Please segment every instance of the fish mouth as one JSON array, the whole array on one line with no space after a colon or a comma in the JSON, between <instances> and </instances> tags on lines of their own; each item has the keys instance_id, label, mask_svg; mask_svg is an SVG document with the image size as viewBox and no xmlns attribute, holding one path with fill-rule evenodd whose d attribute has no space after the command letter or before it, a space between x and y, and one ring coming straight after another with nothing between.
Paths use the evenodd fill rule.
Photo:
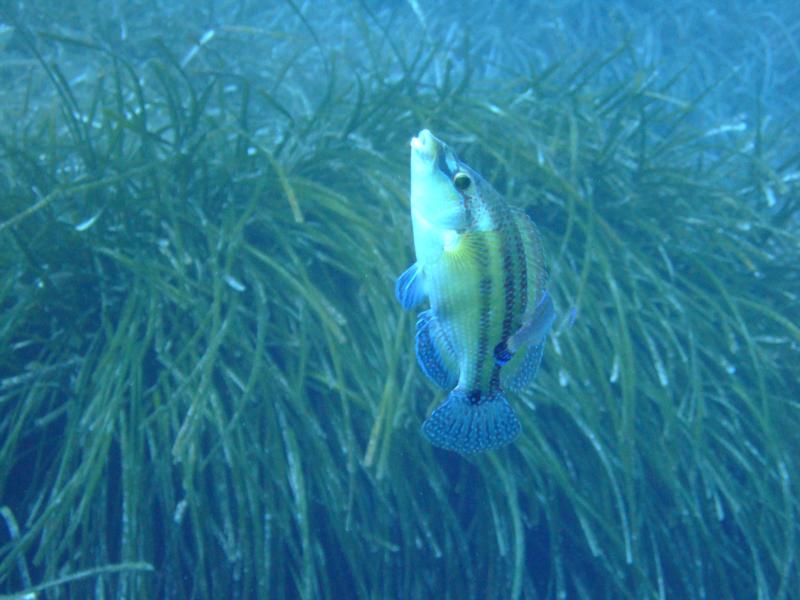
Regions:
<instances>
[{"instance_id":1,"label":"fish mouth","mask_svg":"<svg viewBox=\"0 0 800 600\"><path fill-rule=\"evenodd\" d=\"M428 129L422 129L417 136L412 138L410 144L413 151L421 156L430 160L434 158L436 154L437 146L436 139Z\"/></svg>"},{"instance_id":2,"label":"fish mouth","mask_svg":"<svg viewBox=\"0 0 800 600\"><path fill-rule=\"evenodd\" d=\"M428 129L422 129L417 136L412 138L410 142L412 158L412 163L419 168L426 166L429 170L435 163L438 153L439 145L438 141Z\"/></svg>"}]
</instances>

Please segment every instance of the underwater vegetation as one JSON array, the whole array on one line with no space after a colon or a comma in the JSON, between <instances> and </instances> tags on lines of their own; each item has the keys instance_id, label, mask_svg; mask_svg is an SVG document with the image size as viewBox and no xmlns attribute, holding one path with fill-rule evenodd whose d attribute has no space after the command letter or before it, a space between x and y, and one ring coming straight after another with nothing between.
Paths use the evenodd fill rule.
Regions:
<instances>
[{"instance_id":1,"label":"underwater vegetation","mask_svg":"<svg viewBox=\"0 0 800 600\"><path fill-rule=\"evenodd\" d=\"M441 15L421 2L317 5L280 2L268 10L244 1L185 6L154 2L119 3L102 15L67 3L49 10L0 9L0 453L0 597L83 598L615 598L800 598L800 215L800 155L797 107L781 91L798 88L797 18L782 18L753 3L749 20L715 13L707 21L743 40L720 56L704 47L643 53L641 21L617 4L611 21L595 20L591 2L566 3L562 22L532 12L514 26L514 7ZM414 320L394 299L394 277L411 263L408 182L409 139L429 127L539 226L547 258L550 294L561 315L577 309L576 322L556 321L535 384L510 398L522 424L516 442L500 450L467 457L433 448L420 433L420 423L444 397L414 364ZM582 48L580 24L603 29L606 48ZM690 29L679 6L660 16L682 33ZM723 69L733 50L742 64L733 71Z\"/></svg>"}]
</instances>

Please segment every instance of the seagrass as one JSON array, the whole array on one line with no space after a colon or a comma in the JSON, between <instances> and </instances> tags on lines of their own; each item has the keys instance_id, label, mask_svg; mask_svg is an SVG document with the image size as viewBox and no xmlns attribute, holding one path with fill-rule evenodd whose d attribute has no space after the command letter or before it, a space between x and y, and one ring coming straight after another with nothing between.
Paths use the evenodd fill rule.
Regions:
<instances>
[{"instance_id":1,"label":"seagrass","mask_svg":"<svg viewBox=\"0 0 800 600\"><path fill-rule=\"evenodd\" d=\"M328 12L286 1L260 13L256 3L223 3L221 25L202 28L203 8L138 5L127 16L124 44L118 14L91 25L88 16L60 7L48 14L4 14L14 32L0 58L0 593L13 597L273 598L792 598L799 590L800 277L798 118L761 81L748 90L740 71L728 77L708 77L723 59L698 40L696 64L667 56L677 67L664 75L664 62L641 55L634 13L620 13L607 48L575 50L581 34L597 25L591 3L575 3L556 56L541 56L521 35L473 35L481 20L508 18L502 7L426 20L412 9L415 3L380 10L370 3L342 3ZM392 297L394 279L412 259L408 213L408 141L423 126L445 139L514 204L530 212L544 237L550 284L560 315L534 387L510 398L522 420L522 434L511 448L471 458L432 449L418 426L443 395L428 384L413 359L413 322ZM792 62L791 33L798 23L776 27L772 54L795 70L773 70L772 85L782 89L799 66ZM728 119L725 102L742 98L751 120L746 128Z\"/></svg>"}]
</instances>

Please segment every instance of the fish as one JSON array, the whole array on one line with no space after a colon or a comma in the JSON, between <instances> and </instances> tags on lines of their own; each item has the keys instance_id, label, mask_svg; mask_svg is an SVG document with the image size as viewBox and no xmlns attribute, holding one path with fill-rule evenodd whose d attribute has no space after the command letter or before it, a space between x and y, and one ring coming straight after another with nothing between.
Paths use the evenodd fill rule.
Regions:
<instances>
[{"instance_id":1,"label":"fish","mask_svg":"<svg viewBox=\"0 0 800 600\"><path fill-rule=\"evenodd\" d=\"M511 443L522 431L519 418L507 399L505 391L518 392L531 383L539 369L547 336L556 318L553 302L546 289L547 274L541 237L534 223L522 209L510 205L482 176L462 161L448 145L424 128L410 143L410 202L415 262L396 279L395 296L406 311L429 305L416 316L415 355L422 372L436 385L449 393L422 424L422 432L434 446L464 454L496 449Z\"/></svg>"}]
</instances>

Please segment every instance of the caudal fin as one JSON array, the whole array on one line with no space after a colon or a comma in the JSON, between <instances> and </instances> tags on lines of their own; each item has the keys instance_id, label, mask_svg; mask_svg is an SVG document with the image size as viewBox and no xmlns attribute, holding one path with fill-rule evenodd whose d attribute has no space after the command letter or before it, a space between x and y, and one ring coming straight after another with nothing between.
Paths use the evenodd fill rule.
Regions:
<instances>
[{"instance_id":1,"label":"caudal fin","mask_svg":"<svg viewBox=\"0 0 800 600\"><path fill-rule=\"evenodd\" d=\"M464 391L456 389L450 393L445 402L435 409L431 415L422 425L422 430L433 445L461 453L473 453L498 448L511 442L519 434L521 427L517 416L500 391L484 398L478 403L471 402Z\"/></svg>"}]
</instances>

